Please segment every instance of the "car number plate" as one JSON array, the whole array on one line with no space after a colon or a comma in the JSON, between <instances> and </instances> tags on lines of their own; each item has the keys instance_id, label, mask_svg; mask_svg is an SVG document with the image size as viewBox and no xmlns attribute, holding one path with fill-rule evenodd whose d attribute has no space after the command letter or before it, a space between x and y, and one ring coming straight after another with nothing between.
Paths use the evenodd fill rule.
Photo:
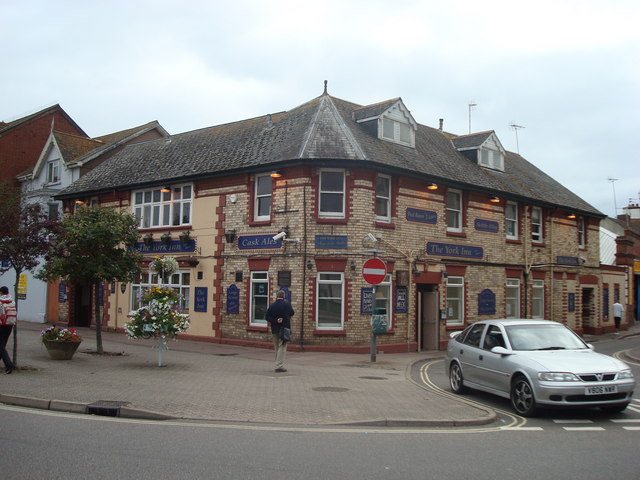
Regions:
<instances>
[{"instance_id":1,"label":"car number plate","mask_svg":"<svg viewBox=\"0 0 640 480\"><path fill-rule=\"evenodd\" d=\"M611 385L609 386L596 386L586 387L586 395L612 394L617 393L617 385Z\"/></svg>"}]
</instances>

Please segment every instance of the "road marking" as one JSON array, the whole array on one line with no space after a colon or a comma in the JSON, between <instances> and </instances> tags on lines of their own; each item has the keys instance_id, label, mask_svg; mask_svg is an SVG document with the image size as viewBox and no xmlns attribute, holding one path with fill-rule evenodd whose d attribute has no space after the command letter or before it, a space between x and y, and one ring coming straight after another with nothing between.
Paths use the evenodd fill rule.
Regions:
<instances>
[{"instance_id":1,"label":"road marking","mask_svg":"<svg viewBox=\"0 0 640 480\"><path fill-rule=\"evenodd\" d=\"M611 422L616 423L640 423L640 419L610 419Z\"/></svg>"},{"instance_id":2,"label":"road marking","mask_svg":"<svg viewBox=\"0 0 640 480\"><path fill-rule=\"evenodd\" d=\"M500 430L517 431L542 431L545 429L542 427L504 427Z\"/></svg>"},{"instance_id":3,"label":"road marking","mask_svg":"<svg viewBox=\"0 0 640 480\"><path fill-rule=\"evenodd\" d=\"M633 431L640 431L640 427L636 426L624 426L622 427L624 430Z\"/></svg>"},{"instance_id":4,"label":"road marking","mask_svg":"<svg viewBox=\"0 0 640 480\"><path fill-rule=\"evenodd\" d=\"M631 410L637 413L640 413L640 408L633 406L628 406L627 409L630 410Z\"/></svg>"},{"instance_id":5,"label":"road marking","mask_svg":"<svg viewBox=\"0 0 640 480\"><path fill-rule=\"evenodd\" d=\"M602 427L563 427L564 430L569 431L604 431L606 430Z\"/></svg>"},{"instance_id":6,"label":"road marking","mask_svg":"<svg viewBox=\"0 0 640 480\"><path fill-rule=\"evenodd\" d=\"M581 424L585 423L592 424L593 422L592 420L584 419L554 419L552 420L554 423L561 424Z\"/></svg>"}]
</instances>

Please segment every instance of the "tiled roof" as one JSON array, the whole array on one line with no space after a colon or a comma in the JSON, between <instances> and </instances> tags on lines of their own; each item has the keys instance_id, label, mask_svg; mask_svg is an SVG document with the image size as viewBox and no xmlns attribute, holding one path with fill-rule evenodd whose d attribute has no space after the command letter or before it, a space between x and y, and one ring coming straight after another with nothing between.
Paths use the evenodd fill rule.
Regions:
<instances>
[{"instance_id":1,"label":"tiled roof","mask_svg":"<svg viewBox=\"0 0 640 480\"><path fill-rule=\"evenodd\" d=\"M485 132L475 133L466 135L458 136L452 138L452 142L457 149L465 149L477 147L481 146L494 131L487 131Z\"/></svg>"},{"instance_id":2,"label":"tiled roof","mask_svg":"<svg viewBox=\"0 0 640 480\"><path fill-rule=\"evenodd\" d=\"M499 172L484 168L469 160L454 148L449 136L439 130L418 124L414 148L381 140L369 129L354 120L356 111L372 115L379 114L399 99L395 99L366 108L328 95L322 95L292 110L176 135L163 139L130 145L65 189L58 198L73 198L115 189L128 189L230 174L239 172L264 171L281 166L306 163L341 166L366 165L394 173L415 176L447 185L481 191L516 199L526 199L533 203L556 206L598 216L603 214L517 154L508 152L505 157L505 172ZM478 141L484 134L486 139L492 132L454 138Z\"/></svg>"},{"instance_id":3,"label":"tiled roof","mask_svg":"<svg viewBox=\"0 0 640 480\"><path fill-rule=\"evenodd\" d=\"M399 96L398 98L392 99L382 102L375 104L362 107L358 107L354 109L353 114L355 120L359 120L369 118L376 117L380 115L390 108L395 103L400 100Z\"/></svg>"},{"instance_id":4,"label":"tiled roof","mask_svg":"<svg viewBox=\"0 0 640 480\"><path fill-rule=\"evenodd\" d=\"M37 112L15 120L8 122L0 122L0 135L6 131L8 131L20 125L27 123L32 120L37 118L54 112L57 110L66 117L69 122L76 127L78 131L84 133L82 129L75 123L62 108L59 104L56 104Z\"/></svg>"},{"instance_id":5,"label":"tiled roof","mask_svg":"<svg viewBox=\"0 0 640 480\"><path fill-rule=\"evenodd\" d=\"M53 134L60 151L62 157L66 163L72 162L78 158L104 144L104 143L98 140L60 132L54 131Z\"/></svg>"}]
</instances>

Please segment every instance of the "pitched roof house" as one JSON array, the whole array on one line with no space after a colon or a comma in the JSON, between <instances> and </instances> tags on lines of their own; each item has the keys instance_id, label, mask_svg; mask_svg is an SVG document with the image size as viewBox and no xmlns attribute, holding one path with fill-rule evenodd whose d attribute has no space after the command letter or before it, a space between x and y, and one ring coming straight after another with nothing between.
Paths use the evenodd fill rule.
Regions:
<instances>
[{"instance_id":1,"label":"pitched roof house","mask_svg":"<svg viewBox=\"0 0 640 480\"><path fill-rule=\"evenodd\" d=\"M17 184L16 176L34 166L52 129L66 133L86 137L86 134L60 106L56 104L33 114L8 122L0 122L0 180Z\"/></svg>"}]
</instances>

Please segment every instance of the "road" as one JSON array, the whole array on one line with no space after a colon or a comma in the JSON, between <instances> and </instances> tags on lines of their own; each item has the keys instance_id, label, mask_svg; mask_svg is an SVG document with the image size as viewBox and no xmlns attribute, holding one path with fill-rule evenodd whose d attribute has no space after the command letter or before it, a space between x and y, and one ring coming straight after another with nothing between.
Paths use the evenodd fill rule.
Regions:
<instances>
[{"instance_id":1,"label":"road","mask_svg":"<svg viewBox=\"0 0 640 480\"><path fill-rule=\"evenodd\" d=\"M501 412L495 424L474 427L417 429L315 427L285 427L276 425L226 424L210 422L146 421L72 414L0 405L0 440L3 450L0 472L2 479L87 479L311 479L490 479L501 478L534 480L567 479L639 478L640 462L637 445L640 441L640 401L621 414L607 415L591 410L574 411L570 413L554 411L540 418L526 420L511 414L508 402L487 395L473 394L467 400L483 403ZM434 387L447 380L437 362L422 365ZM610 353L635 345L640 339L597 344L598 350ZM633 366L640 376L639 366Z\"/></svg>"}]
</instances>

